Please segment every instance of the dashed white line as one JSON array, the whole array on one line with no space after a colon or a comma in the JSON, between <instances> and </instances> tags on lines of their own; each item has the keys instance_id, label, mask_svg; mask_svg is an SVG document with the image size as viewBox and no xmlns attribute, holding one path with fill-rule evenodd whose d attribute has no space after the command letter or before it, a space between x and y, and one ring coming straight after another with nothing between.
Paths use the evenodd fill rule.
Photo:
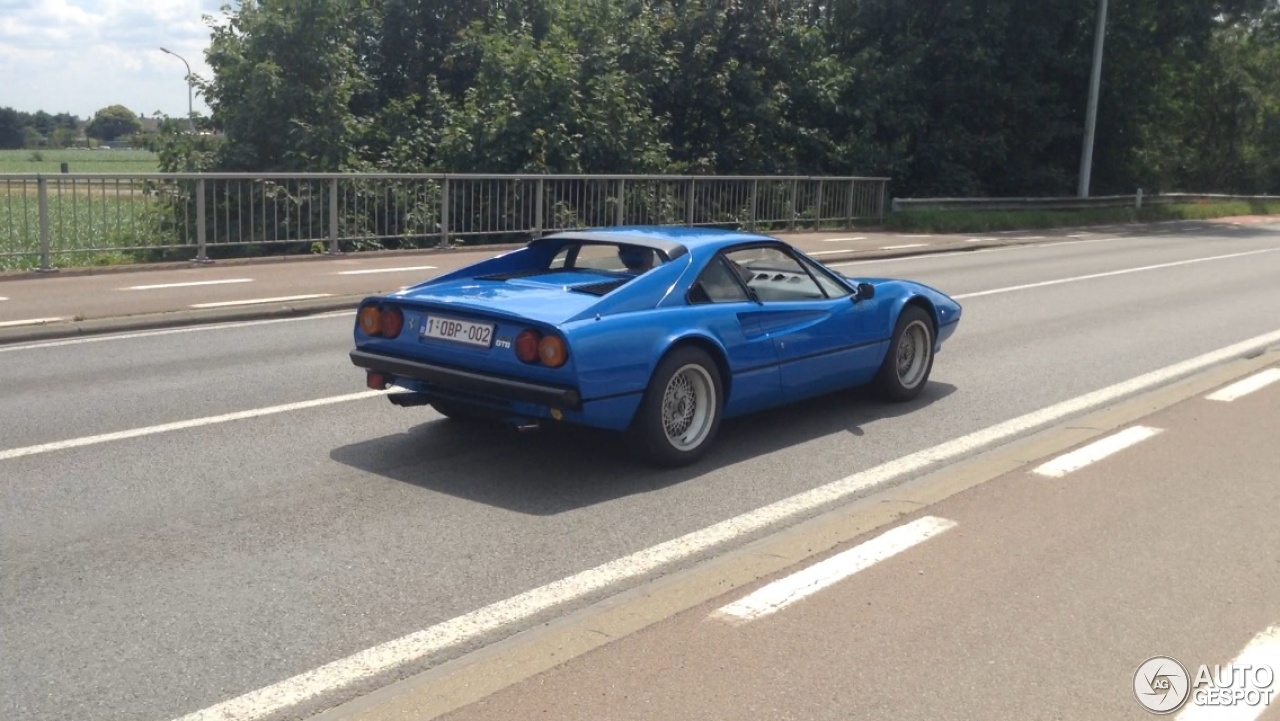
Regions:
<instances>
[{"instance_id":1,"label":"dashed white line","mask_svg":"<svg viewBox=\"0 0 1280 721\"><path fill-rule=\"evenodd\" d=\"M362 392L262 408L121 431L0 451L0 461L10 460L22 457L151 435L248 419L358 400L385 394L390 391L369 390Z\"/></svg>"},{"instance_id":2,"label":"dashed white line","mask_svg":"<svg viewBox=\"0 0 1280 721\"><path fill-rule=\"evenodd\" d=\"M896 555L954 527L956 522L938 517L928 516L888 531L873 539L763 587L741 599L722 607L711 614L712 618L737 623L745 623L776 612L877 563Z\"/></svg>"},{"instance_id":3,"label":"dashed white line","mask_svg":"<svg viewBox=\"0 0 1280 721\"><path fill-rule=\"evenodd\" d=\"M1194 689L1189 689L1191 696L1183 710L1176 716L1177 721L1253 721L1280 702L1280 646L1280 624L1268 628L1254 637L1231 662L1230 668L1234 670L1233 677L1236 683L1227 692L1253 690L1257 692L1252 699L1247 697L1230 704L1205 704ZM1192 677L1190 685L1195 686L1197 671L1187 668ZM1213 666L1208 666L1208 673L1216 678ZM1247 678L1248 686L1239 682ZM1226 671L1223 666L1224 682Z\"/></svg>"},{"instance_id":4,"label":"dashed white line","mask_svg":"<svg viewBox=\"0 0 1280 721\"><path fill-rule=\"evenodd\" d=\"M880 250L895 250L922 247L926 247L930 244L924 243L919 243L915 244L910 244L887 246L881 247Z\"/></svg>"},{"instance_id":5,"label":"dashed white line","mask_svg":"<svg viewBox=\"0 0 1280 721\"><path fill-rule=\"evenodd\" d=\"M1060 478L1072 472L1104 459L1161 433L1162 429L1143 426L1134 426L1056 458L1036 468L1033 472L1042 476Z\"/></svg>"},{"instance_id":6,"label":"dashed white line","mask_svg":"<svg viewBox=\"0 0 1280 721\"><path fill-rule=\"evenodd\" d=\"M436 269L436 266L426 265L422 266L387 268L366 269L342 271L335 274L340 275L356 275L400 272L411 272Z\"/></svg>"},{"instance_id":7,"label":"dashed white line","mask_svg":"<svg viewBox=\"0 0 1280 721\"><path fill-rule=\"evenodd\" d=\"M807 252L806 255L813 256L819 256L839 254L844 254L850 251L833 250L835 251L819 251Z\"/></svg>"},{"instance_id":8,"label":"dashed white line","mask_svg":"<svg viewBox=\"0 0 1280 721\"><path fill-rule=\"evenodd\" d=\"M1179 261L1065 278L957 295L951 296L956 299L972 298L1069 283L1092 279L1102 278L1213 261L1244 257L1280 251L1279 247Z\"/></svg>"},{"instance_id":9,"label":"dashed white line","mask_svg":"<svg viewBox=\"0 0 1280 721\"><path fill-rule=\"evenodd\" d=\"M184 282L163 284L141 285L121 288L118 290L134 291L168 289L242 283L254 282L251 278L236 278L234 279L227 279L202 281Z\"/></svg>"},{"instance_id":10,"label":"dashed white line","mask_svg":"<svg viewBox=\"0 0 1280 721\"><path fill-rule=\"evenodd\" d=\"M1207 396L1206 399L1214 401L1229 402L1262 389L1280 380L1280 368L1270 368L1255 375L1223 388Z\"/></svg>"},{"instance_id":11,"label":"dashed white line","mask_svg":"<svg viewBox=\"0 0 1280 721\"><path fill-rule=\"evenodd\" d=\"M41 325L49 323L58 322L65 319L57 316L51 318L46 318L26 319L0 322L0 327L12 327L34 325Z\"/></svg>"},{"instance_id":12,"label":"dashed white line","mask_svg":"<svg viewBox=\"0 0 1280 721\"><path fill-rule=\"evenodd\" d=\"M281 297L252 299L234 301L212 302L189 305L192 308L211 308L237 306L277 302L282 302L303 300L329 297L333 294L310 294L306 295L301 295Z\"/></svg>"},{"instance_id":13,"label":"dashed white line","mask_svg":"<svg viewBox=\"0 0 1280 721\"><path fill-rule=\"evenodd\" d=\"M7 301L10 299L6 297L0 297L0 302Z\"/></svg>"},{"instance_id":14,"label":"dashed white line","mask_svg":"<svg viewBox=\"0 0 1280 721\"><path fill-rule=\"evenodd\" d=\"M1070 416L1280 341L1280 329L1042 409L880 465L553 582L337 660L181 717L180 721L252 721L440 651L476 639L592 593L635 578L730 541L882 485L890 481Z\"/></svg>"}]
</instances>

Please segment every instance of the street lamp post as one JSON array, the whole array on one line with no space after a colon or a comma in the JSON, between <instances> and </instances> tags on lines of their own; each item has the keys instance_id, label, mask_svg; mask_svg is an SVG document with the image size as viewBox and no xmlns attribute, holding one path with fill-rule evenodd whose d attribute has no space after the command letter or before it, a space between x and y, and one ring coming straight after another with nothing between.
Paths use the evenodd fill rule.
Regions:
<instances>
[{"instance_id":1,"label":"street lamp post","mask_svg":"<svg viewBox=\"0 0 1280 721\"><path fill-rule=\"evenodd\" d=\"M1079 177L1078 197L1083 198L1089 197L1093 149L1096 126L1096 119L1107 14L1107 0L1100 0L1098 13L1093 62L1087 111L1086 126Z\"/></svg>"},{"instance_id":2,"label":"street lamp post","mask_svg":"<svg viewBox=\"0 0 1280 721\"><path fill-rule=\"evenodd\" d=\"M186 78L188 86L189 96L189 104L188 121L189 131L194 132L193 92L192 75L189 63L181 56L163 47L158 48L163 52L174 56L181 60L187 68L187 74Z\"/></svg>"}]
</instances>

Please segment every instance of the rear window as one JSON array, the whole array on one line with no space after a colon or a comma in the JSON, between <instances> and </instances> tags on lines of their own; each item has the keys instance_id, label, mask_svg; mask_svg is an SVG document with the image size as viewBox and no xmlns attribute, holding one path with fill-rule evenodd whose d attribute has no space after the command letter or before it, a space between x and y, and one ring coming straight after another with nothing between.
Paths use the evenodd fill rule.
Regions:
<instances>
[{"instance_id":1,"label":"rear window","mask_svg":"<svg viewBox=\"0 0 1280 721\"><path fill-rule=\"evenodd\" d=\"M558 252L551 262L549 268L554 270L565 269L578 269L635 274L641 274L666 262L660 252L643 246L618 243L575 243L567 245Z\"/></svg>"}]
</instances>

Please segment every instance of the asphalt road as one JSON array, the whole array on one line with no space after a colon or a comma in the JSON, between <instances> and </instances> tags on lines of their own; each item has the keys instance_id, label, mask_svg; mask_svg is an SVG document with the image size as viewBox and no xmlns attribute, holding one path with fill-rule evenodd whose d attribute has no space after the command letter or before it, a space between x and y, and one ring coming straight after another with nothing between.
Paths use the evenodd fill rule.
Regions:
<instances>
[{"instance_id":1,"label":"asphalt road","mask_svg":"<svg viewBox=\"0 0 1280 721\"><path fill-rule=\"evenodd\" d=\"M76 446L63 441L361 392L364 378L349 362L350 315L0 348L5 393L0 400L0 639L0 717L37 720L176 719L435 624L916 451L1227 345L1280 329L1280 232L1226 227L1215 233L1072 243L860 264L857 274L912 277L959 296L967 311L961 329L939 356L931 386L912 407L889 407L850 393L726 424L715 452L694 468L657 472L629 461L611 436L560 429L524 436L444 422L429 409L397 409L381 398L363 398ZM563 612L560 608L482 633L442 651L285 709L281 717L294 719ZM584 592L569 608L600 597Z\"/></svg>"},{"instance_id":2,"label":"asphalt road","mask_svg":"<svg viewBox=\"0 0 1280 721\"><path fill-rule=\"evenodd\" d=\"M1201 393L1046 461L1068 458L1073 469L1045 477L1038 462L991 480L770 577L710 601L442 717L440 721L492 721L544 717L564 721L768 718L824 720L899 719L1152 719L1133 690L1135 672L1151 656L1168 656L1180 662L1190 678L1177 680L1169 706L1185 699L1174 720L1280 719L1280 683L1237 673L1232 689L1258 692L1222 706L1205 685L1190 692L1201 667L1254 662L1280 672L1280 526L1275 522L1280 458L1280 383L1273 384L1225 403ZM1096 445L1121 437L1136 440L1105 457L1094 458ZM1142 688L1151 704L1164 699Z\"/></svg>"}]
</instances>

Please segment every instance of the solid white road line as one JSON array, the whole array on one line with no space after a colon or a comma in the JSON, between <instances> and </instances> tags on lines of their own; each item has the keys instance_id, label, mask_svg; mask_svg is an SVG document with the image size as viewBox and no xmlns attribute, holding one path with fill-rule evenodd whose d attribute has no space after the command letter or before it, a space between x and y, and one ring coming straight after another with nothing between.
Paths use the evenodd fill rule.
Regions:
<instances>
[{"instance_id":1,"label":"solid white road line","mask_svg":"<svg viewBox=\"0 0 1280 721\"><path fill-rule=\"evenodd\" d=\"M916 244L911 244L887 246L880 248L880 250L893 250L914 248L921 247L926 247L930 244L924 243L918 243Z\"/></svg>"},{"instance_id":2,"label":"solid white road line","mask_svg":"<svg viewBox=\"0 0 1280 721\"><path fill-rule=\"evenodd\" d=\"M1086 240L1074 241L1057 241L1015 246L999 247L964 252L963 256L972 256L988 253L999 253L1017 251L1033 251L1037 249L1069 245L1077 245L1124 240L1131 242L1142 239L1128 239L1109 237ZM854 261L830 264L827 266L832 268L884 263L911 262L936 258L957 257L962 254L952 251L939 251L941 252L898 258L891 258ZM991 242L999 238L985 237L965 241L974 242L984 240Z\"/></svg>"},{"instance_id":3,"label":"solid white road line","mask_svg":"<svg viewBox=\"0 0 1280 721\"><path fill-rule=\"evenodd\" d=\"M117 334L109 334L20 345L0 346L0 353L29 350L36 350L73 345L119 340L124 340L225 329L236 329L251 326L321 320L345 316L355 316L354 311L338 311L327 313L296 317L199 325L176 328Z\"/></svg>"},{"instance_id":4,"label":"solid white road line","mask_svg":"<svg viewBox=\"0 0 1280 721\"><path fill-rule=\"evenodd\" d=\"M1207 396L1206 399L1215 401L1230 402L1266 387L1280 380L1280 368L1270 368L1255 375L1223 388Z\"/></svg>"},{"instance_id":5,"label":"solid white road line","mask_svg":"<svg viewBox=\"0 0 1280 721\"><path fill-rule=\"evenodd\" d=\"M329 297L333 294L309 294L283 297L250 299L234 301L213 302L194 304L188 307L195 308L213 308L279 302L303 300L327 297Z\"/></svg>"},{"instance_id":6,"label":"solid white road line","mask_svg":"<svg viewBox=\"0 0 1280 721\"><path fill-rule=\"evenodd\" d=\"M932 516L927 516L884 533L873 539L765 586L737 601L721 608L711 614L712 618L737 623L747 622L776 612L879 562L896 555L954 527L957 522Z\"/></svg>"},{"instance_id":7,"label":"solid white road line","mask_svg":"<svg viewBox=\"0 0 1280 721\"><path fill-rule=\"evenodd\" d=\"M6 297L0 297L0 302L6 301L10 299Z\"/></svg>"},{"instance_id":8,"label":"solid white road line","mask_svg":"<svg viewBox=\"0 0 1280 721\"><path fill-rule=\"evenodd\" d=\"M306 700L349 685L420 658L475 639L584 596L642 576L667 565L874 488L906 474L916 473L989 445L1029 431L1280 341L1280 331L1274 331L1027 414L903 457L648 548L373 647L182 717L179 721L248 721L262 718Z\"/></svg>"},{"instance_id":9,"label":"solid white road line","mask_svg":"<svg viewBox=\"0 0 1280 721\"><path fill-rule=\"evenodd\" d=\"M823 239L822 243L823 242L838 242L859 241L866 240L866 237L862 236L858 236L856 237L843 237Z\"/></svg>"},{"instance_id":10,"label":"solid white road line","mask_svg":"<svg viewBox=\"0 0 1280 721\"><path fill-rule=\"evenodd\" d=\"M32 325L38 325L61 321L65 319L57 316L52 318L48 318L28 319L0 322L0 328L7 327L12 327Z\"/></svg>"},{"instance_id":11,"label":"solid white road line","mask_svg":"<svg viewBox=\"0 0 1280 721\"><path fill-rule=\"evenodd\" d=\"M1222 255L1192 259L1079 276L1007 287L990 290L952 296L956 300L987 296L1100 278L1109 277L1220 260L1232 259L1280 251L1280 247Z\"/></svg>"},{"instance_id":12,"label":"solid white road line","mask_svg":"<svg viewBox=\"0 0 1280 721\"><path fill-rule=\"evenodd\" d=\"M425 265L420 266L389 268L366 269L342 271L337 273L339 275L356 275L399 272L409 272L436 269L437 266Z\"/></svg>"},{"instance_id":13,"label":"solid white road line","mask_svg":"<svg viewBox=\"0 0 1280 721\"><path fill-rule=\"evenodd\" d=\"M1122 431L1063 455L1036 468L1033 472L1042 476L1059 478L1117 453L1161 433L1162 429L1140 426L1135 426Z\"/></svg>"},{"instance_id":14,"label":"solid white road line","mask_svg":"<svg viewBox=\"0 0 1280 721\"><path fill-rule=\"evenodd\" d=\"M0 451L0 461L51 452L168 432L212 425L358 400L386 394L390 390L386 391L373 390L226 414L122 431Z\"/></svg>"},{"instance_id":15,"label":"solid white road line","mask_svg":"<svg viewBox=\"0 0 1280 721\"><path fill-rule=\"evenodd\" d=\"M1270 708L1280 705L1280 625L1272 626L1255 636L1231 662L1231 668L1235 669L1236 685L1234 689L1256 689L1264 694L1269 691L1268 703L1252 703L1237 702L1230 705L1197 705L1194 691L1185 708L1176 716L1177 721L1252 721L1259 718ZM1191 684L1195 682L1198 667L1186 669L1192 675ZM1239 678L1247 675L1250 684L1241 687ZM1226 681L1227 670L1223 666L1222 677ZM1208 670L1211 675L1216 674L1211 664ZM1254 669L1266 669L1259 674L1255 674ZM1266 686L1254 685L1268 681Z\"/></svg>"},{"instance_id":16,"label":"solid white road line","mask_svg":"<svg viewBox=\"0 0 1280 721\"><path fill-rule=\"evenodd\" d=\"M253 279L245 278L237 278L235 279L229 279L173 283L163 284L143 285L121 288L118 290L133 291L166 289L218 285L224 284L243 283L253 282Z\"/></svg>"}]
</instances>

